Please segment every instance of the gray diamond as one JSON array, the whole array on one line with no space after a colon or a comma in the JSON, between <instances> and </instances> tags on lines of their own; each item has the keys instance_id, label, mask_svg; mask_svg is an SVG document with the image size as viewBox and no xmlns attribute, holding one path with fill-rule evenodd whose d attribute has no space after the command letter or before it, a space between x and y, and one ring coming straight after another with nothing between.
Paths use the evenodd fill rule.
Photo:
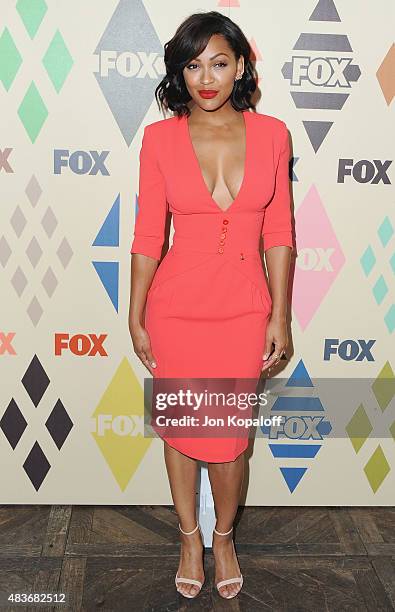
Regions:
<instances>
[{"instance_id":1,"label":"gray diamond","mask_svg":"<svg viewBox=\"0 0 395 612\"><path fill-rule=\"evenodd\" d=\"M68 265L70 261L73 254L73 252L66 237L64 237L57 251L57 254L64 268L65 269Z\"/></svg>"},{"instance_id":2,"label":"gray diamond","mask_svg":"<svg viewBox=\"0 0 395 612\"><path fill-rule=\"evenodd\" d=\"M26 253L29 259L29 260L34 268L38 265L37 264L41 258L43 252L36 238L34 237L33 237L28 246L26 250Z\"/></svg>"},{"instance_id":3,"label":"gray diamond","mask_svg":"<svg viewBox=\"0 0 395 612\"><path fill-rule=\"evenodd\" d=\"M21 380L24 387L35 407L37 407L49 386L50 380L42 364L35 353Z\"/></svg>"},{"instance_id":4,"label":"gray diamond","mask_svg":"<svg viewBox=\"0 0 395 612\"><path fill-rule=\"evenodd\" d=\"M42 219L42 225L45 230L48 237L52 237L53 233L56 228L58 224L58 222L54 213L51 207L48 207Z\"/></svg>"},{"instance_id":5,"label":"gray diamond","mask_svg":"<svg viewBox=\"0 0 395 612\"><path fill-rule=\"evenodd\" d=\"M22 269L18 266L14 274L11 279L11 283L20 298L27 284L27 278L24 273Z\"/></svg>"},{"instance_id":6,"label":"gray diamond","mask_svg":"<svg viewBox=\"0 0 395 612\"><path fill-rule=\"evenodd\" d=\"M23 465L25 471L37 492L38 491L48 472L51 466L48 461L38 442L36 441L28 455Z\"/></svg>"},{"instance_id":7,"label":"gray diamond","mask_svg":"<svg viewBox=\"0 0 395 612\"><path fill-rule=\"evenodd\" d=\"M11 225L13 228L18 238L20 237L25 227L27 222L25 217L21 209L18 204L11 218Z\"/></svg>"},{"instance_id":8,"label":"gray diamond","mask_svg":"<svg viewBox=\"0 0 395 612\"><path fill-rule=\"evenodd\" d=\"M42 280L42 284L46 291L48 296L51 298L58 284L58 281L51 267L49 267L46 272Z\"/></svg>"},{"instance_id":9,"label":"gray diamond","mask_svg":"<svg viewBox=\"0 0 395 612\"><path fill-rule=\"evenodd\" d=\"M73 422L67 412L60 399L58 399L54 407L45 424L58 449L61 449L73 426Z\"/></svg>"},{"instance_id":10,"label":"gray diamond","mask_svg":"<svg viewBox=\"0 0 395 612\"><path fill-rule=\"evenodd\" d=\"M43 309L38 301L36 297L35 297L31 300L30 304L27 309L27 312L33 324L36 326L41 318L41 317L43 313Z\"/></svg>"},{"instance_id":11,"label":"gray diamond","mask_svg":"<svg viewBox=\"0 0 395 612\"><path fill-rule=\"evenodd\" d=\"M33 175L30 180L25 190L25 192L33 208L34 207L35 207L42 193L42 190L35 176Z\"/></svg>"},{"instance_id":12,"label":"gray diamond","mask_svg":"<svg viewBox=\"0 0 395 612\"><path fill-rule=\"evenodd\" d=\"M8 261L12 251L4 235L3 235L0 240L0 263L1 263L4 268Z\"/></svg>"},{"instance_id":13,"label":"gray diamond","mask_svg":"<svg viewBox=\"0 0 395 612\"><path fill-rule=\"evenodd\" d=\"M5 435L12 448L15 449L27 426L27 422L14 399L12 399L9 404L0 421L0 427Z\"/></svg>"}]
</instances>

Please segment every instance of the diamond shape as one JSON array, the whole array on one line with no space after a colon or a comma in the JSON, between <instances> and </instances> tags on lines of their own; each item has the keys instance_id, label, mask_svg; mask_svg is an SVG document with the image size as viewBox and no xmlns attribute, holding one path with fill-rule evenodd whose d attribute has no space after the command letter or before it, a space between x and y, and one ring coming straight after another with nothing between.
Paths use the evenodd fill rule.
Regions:
<instances>
[{"instance_id":1,"label":"diamond shape","mask_svg":"<svg viewBox=\"0 0 395 612\"><path fill-rule=\"evenodd\" d=\"M373 268L376 262L376 258L373 251L372 247L369 245L361 257L360 260L361 265L366 276L368 276Z\"/></svg>"},{"instance_id":2,"label":"diamond shape","mask_svg":"<svg viewBox=\"0 0 395 612\"><path fill-rule=\"evenodd\" d=\"M370 486L375 494L379 488L390 471L390 467L382 449L380 445L379 445L374 452L367 463L364 468L365 473L368 479Z\"/></svg>"},{"instance_id":3,"label":"diamond shape","mask_svg":"<svg viewBox=\"0 0 395 612\"><path fill-rule=\"evenodd\" d=\"M22 269L18 266L13 275L11 279L11 283L15 290L19 298L22 294L27 285L27 278Z\"/></svg>"},{"instance_id":4,"label":"diamond shape","mask_svg":"<svg viewBox=\"0 0 395 612\"><path fill-rule=\"evenodd\" d=\"M22 62L22 57L17 48L9 32L8 28L5 28L0 38L0 78L6 90L8 91L12 84Z\"/></svg>"},{"instance_id":5,"label":"diamond shape","mask_svg":"<svg viewBox=\"0 0 395 612\"><path fill-rule=\"evenodd\" d=\"M42 250L36 238L34 237L33 237L30 242L26 250L27 257L34 268L36 267L42 256L43 251Z\"/></svg>"},{"instance_id":6,"label":"diamond shape","mask_svg":"<svg viewBox=\"0 0 395 612\"><path fill-rule=\"evenodd\" d=\"M70 261L73 254L73 252L67 239L67 238L64 237L61 242L58 248L57 253L59 259L62 264L64 269L67 267Z\"/></svg>"},{"instance_id":7,"label":"diamond shape","mask_svg":"<svg viewBox=\"0 0 395 612\"><path fill-rule=\"evenodd\" d=\"M44 311L41 305L36 297L34 296L31 301L26 311L33 324L36 326L40 320Z\"/></svg>"},{"instance_id":8,"label":"diamond shape","mask_svg":"<svg viewBox=\"0 0 395 612\"><path fill-rule=\"evenodd\" d=\"M60 399L58 399L57 402L47 420L45 424L58 449L60 450L69 434L73 426L73 424L69 416Z\"/></svg>"},{"instance_id":9,"label":"diamond shape","mask_svg":"<svg viewBox=\"0 0 395 612\"><path fill-rule=\"evenodd\" d=\"M25 192L33 208L35 207L42 193L42 190L35 176L33 175L30 180L25 190Z\"/></svg>"},{"instance_id":10,"label":"diamond shape","mask_svg":"<svg viewBox=\"0 0 395 612\"><path fill-rule=\"evenodd\" d=\"M391 333L394 331L395 327L395 305L393 304L392 304L385 315L384 318L388 331Z\"/></svg>"},{"instance_id":11,"label":"diamond shape","mask_svg":"<svg viewBox=\"0 0 395 612\"><path fill-rule=\"evenodd\" d=\"M5 267L10 257L12 252L8 242L5 237L4 235L3 235L0 240L0 263L1 263L3 267Z\"/></svg>"},{"instance_id":12,"label":"diamond shape","mask_svg":"<svg viewBox=\"0 0 395 612\"><path fill-rule=\"evenodd\" d=\"M17 0L16 9L20 16L31 39L33 39L47 11L47 5L45 0L33 0Z\"/></svg>"},{"instance_id":13,"label":"diamond shape","mask_svg":"<svg viewBox=\"0 0 395 612\"><path fill-rule=\"evenodd\" d=\"M345 428L356 453L358 453L361 448L366 441L373 429L373 427L362 404L357 409Z\"/></svg>"},{"instance_id":14,"label":"diamond shape","mask_svg":"<svg viewBox=\"0 0 395 612\"><path fill-rule=\"evenodd\" d=\"M380 408L383 413L395 395L395 376L393 371L389 362L387 361L380 372L376 379L371 386L373 393Z\"/></svg>"},{"instance_id":15,"label":"diamond shape","mask_svg":"<svg viewBox=\"0 0 395 612\"><path fill-rule=\"evenodd\" d=\"M13 229L15 233L18 238L20 237L26 225L27 221L25 216L19 205L15 209L11 217L10 222Z\"/></svg>"},{"instance_id":16,"label":"diamond shape","mask_svg":"<svg viewBox=\"0 0 395 612\"><path fill-rule=\"evenodd\" d=\"M388 287L383 276L381 274L378 279L374 285L372 290L377 304L380 305L383 300L385 296L388 292Z\"/></svg>"},{"instance_id":17,"label":"diamond shape","mask_svg":"<svg viewBox=\"0 0 395 612\"><path fill-rule=\"evenodd\" d=\"M58 224L57 218L56 217L51 207L48 207L42 219L41 223L48 237L51 238Z\"/></svg>"},{"instance_id":18,"label":"diamond shape","mask_svg":"<svg viewBox=\"0 0 395 612\"><path fill-rule=\"evenodd\" d=\"M58 281L51 267L48 267L48 268L42 280L42 284L46 292L49 297L53 297L52 296L58 284Z\"/></svg>"},{"instance_id":19,"label":"diamond shape","mask_svg":"<svg viewBox=\"0 0 395 612\"><path fill-rule=\"evenodd\" d=\"M50 468L51 467L38 442L36 441L25 461L23 467L30 480L37 491L40 487Z\"/></svg>"},{"instance_id":20,"label":"diamond shape","mask_svg":"<svg viewBox=\"0 0 395 612\"><path fill-rule=\"evenodd\" d=\"M12 448L14 450L27 426L27 422L14 399L12 399L6 409L0 421L0 426Z\"/></svg>"},{"instance_id":21,"label":"diamond shape","mask_svg":"<svg viewBox=\"0 0 395 612\"><path fill-rule=\"evenodd\" d=\"M391 426L390 426L389 430L395 442L395 420Z\"/></svg>"},{"instance_id":22,"label":"diamond shape","mask_svg":"<svg viewBox=\"0 0 395 612\"><path fill-rule=\"evenodd\" d=\"M45 392L49 385L50 381L36 354L34 355L22 379L22 383L35 407L37 407Z\"/></svg>"},{"instance_id":23,"label":"diamond shape","mask_svg":"<svg viewBox=\"0 0 395 612\"><path fill-rule=\"evenodd\" d=\"M27 133L30 138L32 143L34 143L48 115L48 111L41 96L40 95L38 90L33 81L32 81L18 109L18 114Z\"/></svg>"},{"instance_id":24,"label":"diamond shape","mask_svg":"<svg viewBox=\"0 0 395 612\"><path fill-rule=\"evenodd\" d=\"M57 93L60 91L70 71L73 64L73 60L66 46L63 38L58 30L57 30L43 58L43 63L47 71L49 77Z\"/></svg>"},{"instance_id":25,"label":"diamond shape","mask_svg":"<svg viewBox=\"0 0 395 612\"><path fill-rule=\"evenodd\" d=\"M393 235L394 234L394 230L392 225L387 215L379 227L378 231L378 235L383 246L384 247L386 246Z\"/></svg>"}]
</instances>

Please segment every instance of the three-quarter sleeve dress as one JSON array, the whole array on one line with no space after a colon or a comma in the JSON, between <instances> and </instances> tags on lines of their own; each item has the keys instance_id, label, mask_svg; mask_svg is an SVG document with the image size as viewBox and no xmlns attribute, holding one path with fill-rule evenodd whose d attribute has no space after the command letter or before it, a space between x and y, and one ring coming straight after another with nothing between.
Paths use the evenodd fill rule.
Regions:
<instances>
[{"instance_id":1,"label":"three-quarter sleeve dress","mask_svg":"<svg viewBox=\"0 0 395 612\"><path fill-rule=\"evenodd\" d=\"M135 221L134 236L130 252L146 255L160 262L148 291L145 312L145 326L150 338L152 350L157 366L154 371L154 378L190 381L192 386L203 379L259 380L265 344L265 334L272 303L259 250L259 242L262 235L264 251L277 246L293 247L289 178L290 149L288 131L285 122L269 115L242 110L245 119L246 141L244 176L239 192L226 211L222 210L212 197L205 183L191 140L186 115L160 120L145 126L140 153L138 208ZM190 427L184 436L160 433L166 442L187 456L209 462L233 461L248 446L248 437L226 427L219 437ZM172 214L174 233L171 246L162 259L167 211ZM215 408L210 407L210 414L215 415Z\"/></svg>"}]
</instances>

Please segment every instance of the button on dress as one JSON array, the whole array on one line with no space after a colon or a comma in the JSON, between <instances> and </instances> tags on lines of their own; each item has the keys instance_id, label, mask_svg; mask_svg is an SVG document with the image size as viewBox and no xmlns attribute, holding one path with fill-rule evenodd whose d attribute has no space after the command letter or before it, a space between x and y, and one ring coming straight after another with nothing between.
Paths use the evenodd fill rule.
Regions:
<instances>
[{"instance_id":1,"label":"button on dress","mask_svg":"<svg viewBox=\"0 0 395 612\"><path fill-rule=\"evenodd\" d=\"M191 141L187 116L174 116L145 126L140 153L139 196L131 253L143 254L160 261L162 252L167 211L172 213L174 232L172 245L158 266L147 294L145 313L145 327L150 337L152 351L157 364L153 378L239 378L259 380L265 344L265 335L272 304L259 252L259 241L262 234L264 251L279 244L293 248L289 182L289 141L286 123L272 116L247 110L242 112L245 122L246 148L243 181L235 199L224 212L213 198L206 185ZM162 437L170 445L189 457L209 462L234 461L248 446L248 435L231 437L169 437L163 433Z\"/></svg>"}]
</instances>

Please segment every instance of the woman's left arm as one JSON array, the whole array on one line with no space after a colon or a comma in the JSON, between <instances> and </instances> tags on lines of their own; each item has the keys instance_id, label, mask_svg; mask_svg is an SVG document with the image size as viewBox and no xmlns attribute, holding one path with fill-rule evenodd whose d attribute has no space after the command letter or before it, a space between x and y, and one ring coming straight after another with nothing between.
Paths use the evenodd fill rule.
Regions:
<instances>
[{"instance_id":1,"label":"woman's left arm","mask_svg":"<svg viewBox=\"0 0 395 612\"><path fill-rule=\"evenodd\" d=\"M291 203L290 191L289 170L290 149L288 131L285 123L282 121L279 140L279 154L274 195L266 210L262 230L263 244L272 302L271 315L266 330L265 351L263 357L264 363L262 370L269 368L278 363L288 343L286 319L287 315L287 293L291 254L293 249ZM273 355L269 358L272 348L274 344Z\"/></svg>"}]
</instances>

